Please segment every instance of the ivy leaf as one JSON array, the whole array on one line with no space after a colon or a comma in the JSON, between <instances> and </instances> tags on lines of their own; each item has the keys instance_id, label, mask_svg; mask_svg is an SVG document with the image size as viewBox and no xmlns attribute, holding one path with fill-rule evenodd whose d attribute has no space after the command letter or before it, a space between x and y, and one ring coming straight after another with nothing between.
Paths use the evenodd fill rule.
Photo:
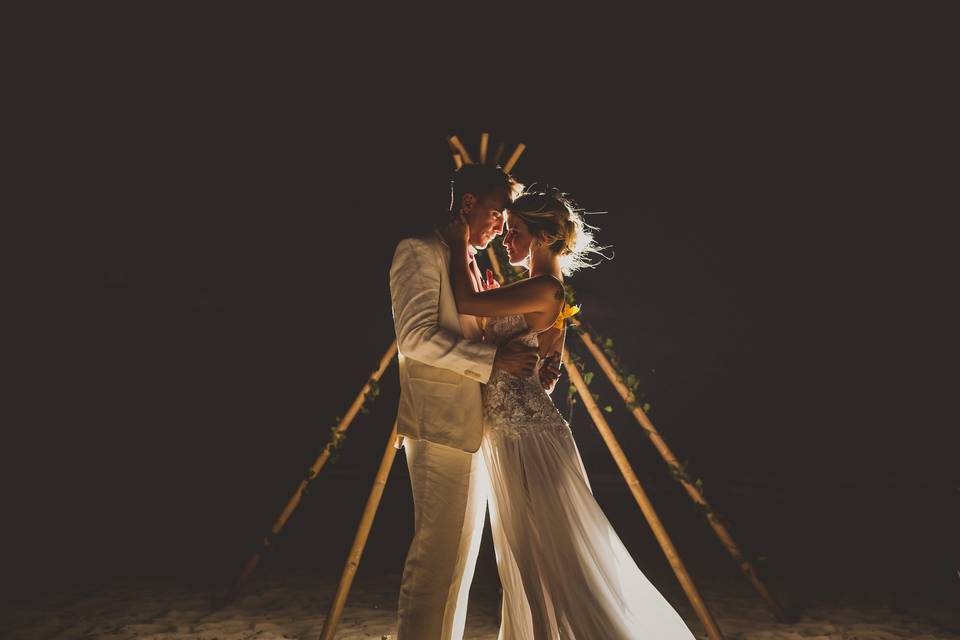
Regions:
<instances>
[{"instance_id":1,"label":"ivy leaf","mask_svg":"<svg viewBox=\"0 0 960 640\"><path fill-rule=\"evenodd\" d=\"M607 404L604 408L604 411L608 412L606 413L611 413L613 410L612 406L608 405Z\"/></svg>"}]
</instances>

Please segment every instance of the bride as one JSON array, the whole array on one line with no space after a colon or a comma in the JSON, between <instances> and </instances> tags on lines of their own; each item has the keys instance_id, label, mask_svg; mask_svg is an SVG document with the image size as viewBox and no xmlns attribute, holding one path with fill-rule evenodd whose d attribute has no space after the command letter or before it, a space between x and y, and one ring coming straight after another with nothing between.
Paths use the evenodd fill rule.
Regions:
<instances>
[{"instance_id":1,"label":"bride","mask_svg":"<svg viewBox=\"0 0 960 640\"><path fill-rule=\"evenodd\" d=\"M496 369L482 391L484 431L481 449L492 487L489 504L498 568L504 594L500 640L551 640L561 638L581 640L621 639L692 640L694 636L671 605L640 571L594 498L572 431L539 380L543 359L527 379ZM461 220L453 222L444 232L451 249L452 282L459 312L488 318L483 339L497 344L520 333L528 345L547 344L550 351L562 351L564 318L572 314L565 301L563 277L588 264L584 256L596 250L589 227L583 223L580 211L562 193L552 190L525 193L507 208L507 232L503 240L511 265L525 267L529 277L508 285L476 292L470 283L469 229Z\"/></svg>"}]
</instances>

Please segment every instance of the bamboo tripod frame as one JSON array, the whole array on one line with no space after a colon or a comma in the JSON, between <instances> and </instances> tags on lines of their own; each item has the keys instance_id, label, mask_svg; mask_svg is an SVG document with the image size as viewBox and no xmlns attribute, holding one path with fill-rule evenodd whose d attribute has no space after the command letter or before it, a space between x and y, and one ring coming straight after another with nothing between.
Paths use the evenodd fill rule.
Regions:
<instances>
[{"instance_id":1,"label":"bamboo tripod frame","mask_svg":"<svg viewBox=\"0 0 960 640\"><path fill-rule=\"evenodd\" d=\"M699 593L613 433L578 370L563 353L571 381L579 392L589 413L662 548L696 612L712 640L722 640L723 636ZM338 624L378 507L390 469L396 454L396 425L395 423L345 566L321 634L321 640L331 640ZM256 567L264 551L272 547L272 537L278 534L299 504L306 486L313 480L329 459L336 439L346 431L362 405L373 382L379 379L396 354L397 346L394 340L382 358L379 366L364 386L345 416L335 428L333 437L311 467L308 477L302 481L263 541L263 548L249 559L236 585L240 587ZM708 521L741 570L765 600L779 621L786 622L783 610L773 595L760 580L752 565L744 558L724 525L717 520L698 487L681 478L681 482L692 499L706 509ZM620 380L613 366L587 333L578 331L581 340L594 357L668 465L677 466L677 459L641 408L637 407L630 391ZM472 157L455 135L448 138L456 167L473 163ZM525 149L525 145L519 143L503 169L509 173ZM488 247L488 256L499 280L505 281L496 254ZM482 134L480 149L480 162L485 163L489 142L489 134ZM501 141L491 161L496 165L503 153L504 146ZM571 319L575 326L581 327L577 319Z\"/></svg>"}]
</instances>

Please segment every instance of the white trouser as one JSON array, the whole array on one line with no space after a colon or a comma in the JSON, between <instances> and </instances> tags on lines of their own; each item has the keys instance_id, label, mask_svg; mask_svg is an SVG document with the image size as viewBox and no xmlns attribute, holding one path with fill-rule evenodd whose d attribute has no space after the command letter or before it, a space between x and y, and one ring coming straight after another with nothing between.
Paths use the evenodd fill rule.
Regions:
<instances>
[{"instance_id":1,"label":"white trouser","mask_svg":"<svg viewBox=\"0 0 960 640\"><path fill-rule=\"evenodd\" d=\"M460 640L464 633L469 591L474 572L484 524L489 486L481 452L472 454L429 442L405 437L404 445L414 501L415 521L414 537L406 557L399 596L397 640Z\"/></svg>"}]
</instances>

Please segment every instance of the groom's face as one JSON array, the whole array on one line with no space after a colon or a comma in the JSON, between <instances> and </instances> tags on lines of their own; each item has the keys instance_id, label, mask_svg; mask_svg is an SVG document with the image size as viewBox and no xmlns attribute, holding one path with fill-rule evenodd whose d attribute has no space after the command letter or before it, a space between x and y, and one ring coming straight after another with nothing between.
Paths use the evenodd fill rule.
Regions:
<instances>
[{"instance_id":1,"label":"groom's face","mask_svg":"<svg viewBox=\"0 0 960 640\"><path fill-rule=\"evenodd\" d=\"M511 192L506 186L478 198L472 194L464 194L462 209L470 230L470 244L480 249L486 248L490 241L501 234L503 230L506 210L511 201Z\"/></svg>"}]
</instances>

